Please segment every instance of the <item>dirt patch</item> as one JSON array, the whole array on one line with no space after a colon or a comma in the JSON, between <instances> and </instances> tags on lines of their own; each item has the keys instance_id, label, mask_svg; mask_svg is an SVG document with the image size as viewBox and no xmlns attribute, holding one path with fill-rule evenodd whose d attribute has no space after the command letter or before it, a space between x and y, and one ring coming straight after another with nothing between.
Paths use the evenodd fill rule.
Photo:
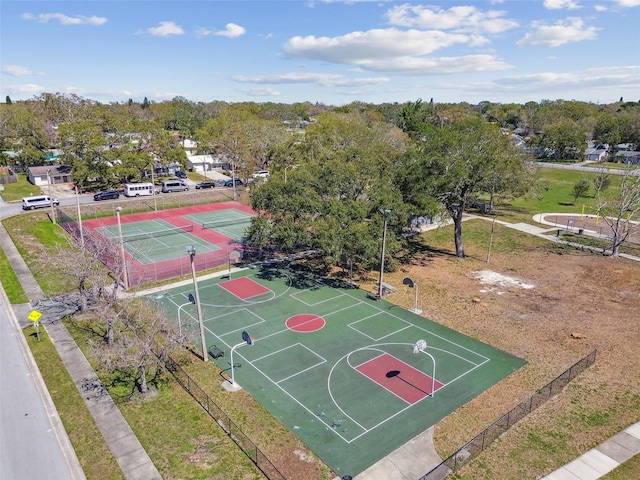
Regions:
<instances>
[{"instance_id":1,"label":"dirt patch","mask_svg":"<svg viewBox=\"0 0 640 480\"><path fill-rule=\"evenodd\" d=\"M396 272L385 274L385 281L397 287L397 292L389 296L389 300L406 308L413 308L415 291L402 284L403 277L410 276L419 287L418 305L424 316L524 359L528 364L436 425L434 439L437 450L444 459L499 418L596 348L597 362L567 386L565 391L516 425L488 449L481 460L471 462L460 478L537 478L557 468L640 418L640 263L580 252L555 246L543 241L533 241L530 245L517 249L520 253L493 253L490 265L484 261L487 252L467 250L469 257L460 259L439 252L414 258ZM499 234L507 237L516 235L504 230Z\"/></svg>"}]
</instances>

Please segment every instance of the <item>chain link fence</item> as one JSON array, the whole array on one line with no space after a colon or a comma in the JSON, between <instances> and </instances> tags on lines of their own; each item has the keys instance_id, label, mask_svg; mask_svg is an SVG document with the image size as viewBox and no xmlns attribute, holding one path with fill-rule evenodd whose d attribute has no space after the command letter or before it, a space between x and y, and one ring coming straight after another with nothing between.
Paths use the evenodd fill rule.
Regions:
<instances>
[{"instance_id":1,"label":"chain link fence","mask_svg":"<svg viewBox=\"0 0 640 480\"><path fill-rule=\"evenodd\" d=\"M459 470L477 456L495 440L520 420L562 391L567 384L579 374L595 363L597 350L594 350L541 389L507 413L429 472L418 480L440 480Z\"/></svg>"},{"instance_id":2,"label":"chain link fence","mask_svg":"<svg viewBox=\"0 0 640 480\"><path fill-rule=\"evenodd\" d=\"M268 480L288 480L258 447L206 393L174 360L169 357L165 362L165 366L177 381L201 406L218 424L230 438L255 465L264 475Z\"/></svg>"}]
</instances>

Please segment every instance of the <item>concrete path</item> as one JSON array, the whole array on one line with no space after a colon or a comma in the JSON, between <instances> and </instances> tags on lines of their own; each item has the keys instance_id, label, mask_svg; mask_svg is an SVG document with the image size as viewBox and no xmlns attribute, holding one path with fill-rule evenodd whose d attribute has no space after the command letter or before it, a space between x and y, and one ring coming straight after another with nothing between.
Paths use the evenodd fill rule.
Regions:
<instances>
[{"instance_id":1,"label":"concrete path","mask_svg":"<svg viewBox=\"0 0 640 480\"><path fill-rule=\"evenodd\" d=\"M564 466L542 478L541 480L596 480L610 472L634 456L640 454L640 421L591 450Z\"/></svg>"},{"instance_id":2,"label":"concrete path","mask_svg":"<svg viewBox=\"0 0 640 480\"><path fill-rule=\"evenodd\" d=\"M46 330L74 382L121 469L128 480L162 480L161 476L157 469L100 381L92 368L62 322L58 321L51 322L43 316L41 323ZM2 223L0 223L0 246L4 251L21 283L32 305L46 297L10 238ZM68 438L63 428L58 434ZM24 314L24 308L19 310Z\"/></svg>"}]
</instances>

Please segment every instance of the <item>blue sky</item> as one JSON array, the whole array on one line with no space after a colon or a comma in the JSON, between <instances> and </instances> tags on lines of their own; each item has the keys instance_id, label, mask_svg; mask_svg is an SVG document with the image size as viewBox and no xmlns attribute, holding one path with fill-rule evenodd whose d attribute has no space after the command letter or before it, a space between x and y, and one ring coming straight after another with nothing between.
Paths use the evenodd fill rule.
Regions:
<instances>
[{"instance_id":1,"label":"blue sky","mask_svg":"<svg viewBox=\"0 0 640 480\"><path fill-rule=\"evenodd\" d=\"M381 0L306 0L161 1L157 0L1 1L0 6L0 99L24 100L45 92L71 94L105 103L148 100L161 102L179 96L195 102L317 102L336 106L358 101L368 103L403 102L434 98L434 102L522 102L561 99L605 103L640 100L640 0L438 0L401 2Z\"/></svg>"}]
</instances>

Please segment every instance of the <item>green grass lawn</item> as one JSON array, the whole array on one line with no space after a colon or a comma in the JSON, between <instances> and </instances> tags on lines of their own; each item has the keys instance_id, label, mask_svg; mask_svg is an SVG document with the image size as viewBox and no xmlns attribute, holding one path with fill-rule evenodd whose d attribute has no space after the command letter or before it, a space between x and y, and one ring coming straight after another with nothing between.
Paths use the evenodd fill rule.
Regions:
<instances>
[{"instance_id":1,"label":"green grass lawn","mask_svg":"<svg viewBox=\"0 0 640 480\"><path fill-rule=\"evenodd\" d=\"M5 202L11 202L18 201L23 197L42 194L41 187L36 186L28 182L26 174L18 174L18 182L12 183L4 184L5 189L0 194Z\"/></svg>"},{"instance_id":2,"label":"green grass lawn","mask_svg":"<svg viewBox=\"0 0 640 480\"><path fill-rule=\"evenodd\" d=\"M27 303L28 299L14 271L5 254L4 250L0 249L0 280L9 300L13 304L20 304Z\"/></svg>"}]
</instances>

